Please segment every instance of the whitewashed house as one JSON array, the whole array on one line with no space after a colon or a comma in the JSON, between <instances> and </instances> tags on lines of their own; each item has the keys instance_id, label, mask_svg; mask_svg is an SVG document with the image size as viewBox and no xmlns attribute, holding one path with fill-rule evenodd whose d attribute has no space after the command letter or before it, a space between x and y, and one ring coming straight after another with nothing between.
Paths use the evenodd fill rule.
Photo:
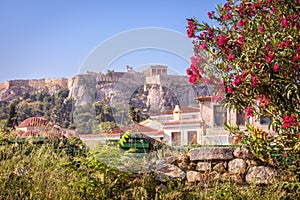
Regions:
<instances>
[{"instance_id":1,"label":"whitewashed house","mask_svg":"<svg viewBox=\"0 0 300 200\"><path fill-rule=\"evenodd\" d=\"M195 107L189 106L184 107L180 108L178 105L172 110L150 116L151 120L144 122L143 121L143 125L153 127L151 126L155 126L158 128L162 129L164 133L164 138L163 136L162 141L167 143L173 146L177 146L197 144L201 144L200 127L200 109Z\"/></svg>"}]
</instances>

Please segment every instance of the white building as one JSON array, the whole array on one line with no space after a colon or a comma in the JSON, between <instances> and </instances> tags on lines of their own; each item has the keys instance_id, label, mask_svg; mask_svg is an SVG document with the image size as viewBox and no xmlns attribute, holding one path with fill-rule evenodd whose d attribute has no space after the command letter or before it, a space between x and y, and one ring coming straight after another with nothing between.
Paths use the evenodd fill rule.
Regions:
<instances>
[{"instance_id":1,"label":"white building","mask_svg":"<svg viewBox=\"0 0 300 200\"><path fill-rule=\"evenodd\" d=\"M244 115L239 115L233 118L234 114L231 112L229 112L222 107L224 106L211 101L211 97L202 97L197 99L200 103L199 108L190 106L186 106L181 108L179 106L175 106L174 110L168 111L158 114L150 116L151 120L143 121L143 125L150 127L156 127L156 129L161 129L165 132L162 141L167 143L173 146L192 145L226 145L230 144L230 135L228 131L225 131L223 125L228 119L244 123L245 119Z\"/></svg>"},{"instance_id":2,"label":"white building","mask_svg":"<svg viewBox=\"0 0 300 200\"><path fill-rule=\"evenodd\" d=\"M163 136L162 141L174 146L190 145L195 144L201 144L200 125L201 125L200 120L200 109L195 107L189 106L184 107L180 108L177 104L174 109L175 110L168 111L154 115L150 116L151 120L143 122L143 125L151 127L155 126L154 127L162 129L164 133L164 138Z\"/></svg>"}]
</instances>

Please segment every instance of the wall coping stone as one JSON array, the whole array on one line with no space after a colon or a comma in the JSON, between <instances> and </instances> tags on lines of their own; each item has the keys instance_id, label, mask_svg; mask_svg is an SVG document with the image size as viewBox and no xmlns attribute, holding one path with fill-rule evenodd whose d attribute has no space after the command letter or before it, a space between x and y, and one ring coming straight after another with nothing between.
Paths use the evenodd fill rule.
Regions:
<instances>
[{"instance_id":1,"label":"wall coping stone","mask_svg":"<svg viewBox=\"0 0 300 200\"><path fill-rule=\"evenodd\" d=\"M233 153L233 152L235 148L229 147L206 147L204 148L195 148L190 150L190 160L192 161L196 161L203 160L201 161L218 160L229 160L234 158Z\"/></svg>"}]
</instances>

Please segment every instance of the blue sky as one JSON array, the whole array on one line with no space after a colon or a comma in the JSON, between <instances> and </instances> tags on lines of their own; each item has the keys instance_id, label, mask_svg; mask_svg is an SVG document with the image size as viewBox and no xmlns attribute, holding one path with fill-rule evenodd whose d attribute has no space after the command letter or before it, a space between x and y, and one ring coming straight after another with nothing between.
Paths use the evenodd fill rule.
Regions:
<instances>
[{"instance_id":1,"label":"blue sky","mask_svg":"<svg viewBox=\"0 0 300 200\"><path fill-rule=\"evenodd\" d=\"M202 21L208 21L207 12L213 10L217 4L224 3L226 0L171 1L172 0L160 1L156 0L152 1L141 1L91 0L50 0L29 0L25 1L19 0L1 0L0 5L0 63L1 69L0 78L0 82L15 79L31 79L64 77L68 78L78 74L88 57L95 48L105 41L121 33L132 30L147 27L156 27L171 30L177 33L186 35L186 18L195 17ZM127 54L121 55L112 62L105 69L100 67L98 71L102 71L108 69L113 69L116 71L124 70L126 65L136 68L149 64L163 64L167 65L179 73L183 73L190 63L184 59L171 53L157 49L146 49L142 51L133 51ZM119 48L115 44L112 49Z\"/></svg>"}]
</instances>

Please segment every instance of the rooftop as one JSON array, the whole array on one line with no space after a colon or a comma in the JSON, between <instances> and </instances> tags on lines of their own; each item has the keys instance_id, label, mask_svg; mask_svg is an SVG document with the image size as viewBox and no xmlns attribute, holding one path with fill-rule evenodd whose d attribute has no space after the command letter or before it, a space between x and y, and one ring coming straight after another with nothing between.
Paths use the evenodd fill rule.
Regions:
<instances>
[{"instance_id":1,"label":"rooftop","mask_svg":"<svg viewBox=\"0 0 300 200\"><path fill-rule=\"evenodd\" d=\"M18 125L18 128L31 127L44 127L48 125L49 125L49 121L46 119L42 117L31 117L26 119Z\"/></svg>"},{"instance_id":2,"label":"rooftop","mask_svg":"<svg viewBox=\"0 0 300 200\"><path fill-rule=\"evenodd\" d=\"M181 107L180 110L182 114L187 113L200 112L200 108L191 106L183 106L185 107ZM173 110L169 110L159 113L153 114L153 116L166 115L171 115L173 114Z\"/></svg>"}]
</instances>

